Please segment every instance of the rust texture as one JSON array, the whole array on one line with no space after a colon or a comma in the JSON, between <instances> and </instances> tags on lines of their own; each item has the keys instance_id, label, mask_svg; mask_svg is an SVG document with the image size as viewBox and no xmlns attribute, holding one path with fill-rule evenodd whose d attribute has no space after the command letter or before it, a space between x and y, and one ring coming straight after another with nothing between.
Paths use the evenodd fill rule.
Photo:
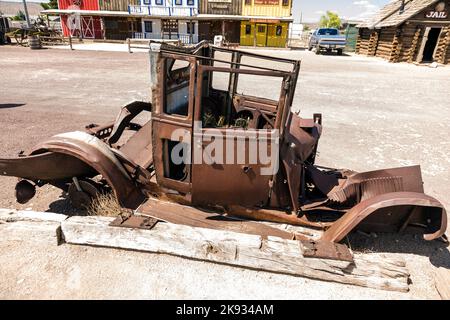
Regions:
<instances>
[{"instance_id":1,"label":"rust texture","mask_svg":"<svg viewBox=\"0 0 450 320\"><path fill-rule=\"evenodd\" d=\"M241 223L243 232L258 233L256 225L242 225L242 219L259 220L314 228L324 230L321 241L338 242L355 229L378 232L410 232L423 234L426 240L438 239L444 235L447 223L446 210L439 201L424 194L420 167L395 168L363 173L323 167L314 164L322 128L322 116L318 113L311 119L304 119L291 110L300 68L300 61L270 57L236 50L215 47L203 42L191 48L152 43L150 53L152 103L134 102L123 107L115 121L104 125L90 124L83 131L61 134L40 143L29 154L10 159L0 159L0 175L21 177L16 189L17 200L22 204L34 196L35 188L47 184L55 185L84 200L71 199L75 205L84 204L98 192L113 191L123 207L140 211L159 220L205 227L237 229L231 225ZM213 140L214 133L225 135L233 133L235 140L242 140L246 152L252 143L264 139L272 146L278 146L278 150L271 147L267 151L274 154L280 168L272 174L260 174L267 164L260 162L251 162L246 156L241 163L220 163L214 160L209 163L176 163L171 157L172 151L182 143L186 144L191 161L196 152L206 152ZM267 76L280 79L279 97L275 100L239 93L237 89L242 74L260 78L261 86ZM314 256L317 250L339 256L340 249L319 243L311 246L310 255ZM227 91L213 88L213 76L224 74L228 79ZM266 61L264 68L242 63L243 58ZM152 115L144 125L133 122L136 117L145 113ZM266 236L281 233L264 225L259 232ZM173 136L174 130L181 130L188 140ZM233 151L235 157L239 150L222 148L226 157ZM283 232L282 238L300 238L288 232ZM274 63L286 66L281 69L270 68ZM230 56L228 60L217 59L218 54ZM258 134L268 132L263 138Z\"/></svg>"}]
</instances>

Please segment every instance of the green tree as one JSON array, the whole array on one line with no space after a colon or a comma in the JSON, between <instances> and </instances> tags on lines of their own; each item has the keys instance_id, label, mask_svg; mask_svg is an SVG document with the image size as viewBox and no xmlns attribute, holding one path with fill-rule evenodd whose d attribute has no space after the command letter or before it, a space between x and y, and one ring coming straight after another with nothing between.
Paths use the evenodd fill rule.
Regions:
<instances>
[{"instance_id":1,"label":"green tree","mask_svg":"<svg viewBox=\"0 0 450 320\"><path fill-rule=\"evenodd\" d=\"M18 21L25 21L26 19L25 15L23 11L19 10L16 15L16 16L11 17L11 20Z\"/></svg>"},{"instance_id":2,"label":"green tree","mask_svg":"<svg viewBox=\"0 0 450 320\"><path fill-rule=\"evenodd\" d=\"M325 15L323 15L320 19L320 24L319 22L320 27L325 28L340 28L341 26L341 20L338 15L338 14L335 13L330 11L327 11Z\"/></svg>"},{"instance_id":3,"label":"green tree","mask_svg":"<svg viewBox=\"0 0 450 320\"><path fill-rule=\"evenodd\" d=\"M47 3L40 3L41 7L45 10L54 9L58 9L58 4L57 0L51 0Z\"/></svg>"}]
</instances>

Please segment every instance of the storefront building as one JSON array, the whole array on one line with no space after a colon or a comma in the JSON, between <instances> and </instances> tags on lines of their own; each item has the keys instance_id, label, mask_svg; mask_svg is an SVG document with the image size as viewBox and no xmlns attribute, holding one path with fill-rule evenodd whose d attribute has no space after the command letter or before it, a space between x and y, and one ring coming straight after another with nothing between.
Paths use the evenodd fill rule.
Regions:
<instances>
[{"instance_id":1,"label":"storefront building","mask_svg":"<svg viewBox=\"0 0 450 320\"><path fill-rule=\"evenodd\" d=\"M190 44L205 40L213 41L215 35L221 35L228 44L252 46L285 47L287 43L289 25L292 21L291 11L292 7L292 0L59 0L59 9L43 10L44 14L61 16L62 28L65 36L69 36L90 39L100 39L123 40L128 38L181 40L183 43Z\"/></svg>"},{"instance_id":2,"label":"storefront building","mask_svg":"<svg viewBox=\"0 0 450 320\"><path fill-rule=\"evenodd\" d=\"M59 0L59 9L43 10L46 15L60 15L64 36L69 36L90 39L100 39L123 40L130 38L159 39L178 39L185 43L198 43L198 22L196 18L198 14L198 0Z\"/></svg>"},{"instance_id":3,"label":"storefront building","mask_svg":"<svg viewBox=\"0 0 450 320\"><path fill-rule=\"evenodd\" d=\"M390 3L371 19L359 26L360 30L355 52L365 55L380 57L393 62L428 63L435 62L445 64L450 64L450 0L398 0Z\"/></svg>"},{"instance_id":4,"label":"storefront building","mask_svg":"<svg viewBox=\"0 0 450 320\"><path fill-rule=\"evenodd\" d=\"M241 22L240 45L251 46L285 47L287 44L289 29L289 25L292 21L292 0L243 0L242 7L242 16L251 18L245 19Z\"/></svg>"},{"instance_id":5,"label":"storefront building","mask_svg":"<svg viewBox=\"0 0 450 320\"><path fill-rule=\"evenodd\" d=\"M80 38L95 39L99 39L103 38L103 28L101 18L97 16L89 15L85 15L61 14L61 25L64 36L68 37L69 36ZM98 0L58 0L58 6L60 10L87 11L99 11L99 5Z\"/></svg>"},{"instance_id":6,"label":"storefront building","mask_svg":"<svg viewBox=\"0 0 450 320\"><path fill-rule=\"evenodd\" d=\"M199 26L199 32L200 40L207 40L212 41L215 35L222 35L225 41L232 43L240 43L240 28L242 8L242 0L200 0L200 13L202 17Z\"/></svg>"}]
</instances>

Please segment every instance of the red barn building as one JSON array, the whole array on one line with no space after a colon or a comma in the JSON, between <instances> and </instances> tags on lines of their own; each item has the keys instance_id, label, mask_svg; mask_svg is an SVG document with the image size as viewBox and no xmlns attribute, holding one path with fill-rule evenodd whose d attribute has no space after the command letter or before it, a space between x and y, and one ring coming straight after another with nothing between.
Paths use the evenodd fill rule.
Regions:
<instances>
[{"instance_id":1,"label":"red barn building","mask_svg":"<svg viewBox=\"0 0 450 320\"><path fill-rule=\"evenodd\" d=\"M97 16L82 15L75 13L61 14L61 23L64 36L70 36L91 39L103 39L103 27L101 17ZM98 0L58 0L58 6L60 10L74 10L99 11L99 5Z\"/></svg>"}]
</instances>

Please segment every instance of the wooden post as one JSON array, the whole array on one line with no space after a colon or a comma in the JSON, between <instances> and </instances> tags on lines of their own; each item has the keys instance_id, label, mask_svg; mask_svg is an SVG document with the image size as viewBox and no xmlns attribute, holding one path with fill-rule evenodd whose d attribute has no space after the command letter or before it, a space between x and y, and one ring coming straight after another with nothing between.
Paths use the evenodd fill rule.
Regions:
<instances>
[{"instance_id":1,"label":"wooden post","mask_svg":"<svg viewBox=\"0 0 450 320\"><path fill-rule=\"evenodd\" d=\"M190 30L189 35L189 41L192 45L194 41L193 36L195 32L195 26L192 21L193 20L189 20L189 22L188 22L190 25L189 32Z\"/></svg>"},{"instance_id":2,"label":"wooden post","mask_svg":"<svg viewBox=\"0 0 450 320\"><path fill-rule=\"evenodd\" d=\"M221 30L222 28L221 33L222 36L225 40L225 20L222 20Z\"/></svg>"},{"instance_id":3,"label":"wooden post","mask_svg":"<svg viewBox=\"0 0 450 320\"><path fill-rule=\"evenodd\" d=\"M131 48L131 42L130 38L127 38L128 50L129 53L132 53Z\"/></svg>"}]
</instances>

